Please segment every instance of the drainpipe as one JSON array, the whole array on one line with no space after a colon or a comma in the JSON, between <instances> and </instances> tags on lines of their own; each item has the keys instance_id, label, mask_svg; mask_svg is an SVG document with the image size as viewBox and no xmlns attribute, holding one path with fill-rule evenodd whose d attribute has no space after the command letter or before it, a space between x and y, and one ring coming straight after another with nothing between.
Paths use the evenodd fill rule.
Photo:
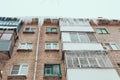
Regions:
<instances>
[{"instance_id":1,"label":"drainpipe","mask_svg":"<svg viewBox=\"0 0 120 80\"><path fill-rule=\"evenodd\" d=\"M36 80L36 74L38 61L38 52L39 46L40 34L40 26L38 26L39 29L37 41L36 52L35 62L34 69L34 73L33 80Z\"/></svg>"},{"instance_id":2,"label":"drainpipe","mask_svg":"<svg viewBox=\"0 0 120 80\"><path fill-rule=\"evenodd\" d=\"M44 21L44 18L40 18L39 21L41 21L37 24L39 24L38 28L39 28L38 36L37 40L36 53L35 61L34 70L33 80L36 80L36 74L38 61L38 51L39 47L40 35L40 28L41 28Z\"/></svg>"}]
</instances>

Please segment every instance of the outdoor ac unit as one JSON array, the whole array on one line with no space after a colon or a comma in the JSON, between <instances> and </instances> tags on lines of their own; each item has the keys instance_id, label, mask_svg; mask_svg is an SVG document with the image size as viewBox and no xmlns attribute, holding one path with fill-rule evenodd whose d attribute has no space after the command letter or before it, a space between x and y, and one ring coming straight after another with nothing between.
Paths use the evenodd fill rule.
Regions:
<instances>
[{"instance_id":1,"label":"outdoor ac unit","mask_svg":"<svg viewBox=\"0 0 120 80\"><path fill-rule=\"evenodd\" d=\"M104 50L107 52L110 50L108 46L103 46Z\"/></svg>"}]
</instances>

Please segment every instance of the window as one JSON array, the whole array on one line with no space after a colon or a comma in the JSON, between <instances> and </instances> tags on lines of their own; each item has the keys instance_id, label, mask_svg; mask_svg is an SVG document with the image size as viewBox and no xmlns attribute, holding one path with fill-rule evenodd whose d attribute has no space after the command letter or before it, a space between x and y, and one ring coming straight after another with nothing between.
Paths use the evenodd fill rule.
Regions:
<instances>
[{"instance_id":1,"label":"window","mask_svg":"<svg viewBox=\"0 0 120 80\"><path fill-rule=\"evenodd\" d=\"M120 63L117 64L120 69Z\"/></svg>"},{"instance_id":2,"label":"window","mask_svg":"<svg viewBox=\"0 0 120 80\"><path fill-rule=\"evenodd\" d=\"M100 34L109 34L109 33L106 28L97 28L97 32Z\"/></svg>"},{"instance_id":3,"label":"window","mask_svg":"<svg viewBox=\"0 0 120 80\"><path fill-rule=\"evenodd\" d=\"M44 76L61 76L61 73L60 64L45 64L44 67Z\"/></svg>"},{"instance_id":4,"label":"window","mask_svg":"<svg viewBox=\"0 0 120 80\"><path fill-rule=\"evenodd\" d=\"M24 28L24 31L22 32L27 33L31 32L29 33L34 32L37 30L35 29L37 28L28 27Z\"/></svg>"},{"instance_id":5,"label":"window","mask_svg":"<svg viewBox=\"0 0 120 80\"><path fill-rule=\"evenodd\" d=\"M33 46L33 44L31 43L19 43L18 50L31 50Z\"/></svg>"},{"instance_id":6,"label":"window","mask_svg":"<svg viewBox=\"0 0 120 80\"><path fill-rule=\"evenodd\" d=\"M88 35L85 33L80 33L70 32L70 37L72 42L90 42Z\"/></svg>"},{"instance_id":7,"label":"window","mask_svg":"<svg viewBox=\"0 0 120 80\"><path fill-rule=\"evenodd\" d=\"M55 42L46 42L45 45L45 49L48 50L59 50L59 43Z\"/></svg>"},{"instance_id":8,"label":"window","mask_svg":"<svg viewBox=\"0 0 120 80\"><path fill-rule=\"evenodd\" d=\"M92 52L94 53L90 52L92 53L87 52L81 53L83 52L79 53L73 53L75 54L71 53L66 53L66 63L68 68L92 68L107 67L111 67L111 65L108 59L109 58L107 58L105 53L99 54L101 53Z\"/></svg>"},{"instance_id":9,"label":"window","mask_svg":"<svg viewBox=\"0 0 120 80\"><path fill-rule=\"evenodd\" d=\"M57 33L57 28L53 27L47 27L46 29L46 33Z\"/></svg>"},{"instance_id":10,"label":"window","mask_svg":"<svg viewBox=\"0 0 120 80\"><path fill-rule=\"evenodd\" d=\"M16 64L15 66L14 64L11 72L11 75L27 75L28 71L28 65L26 64Z\"/></svg>"},{"instance_id":11,"label":"window","mask_svg":"<svg viewBox=\"0 0 120 80\"><path fill-rule=\"evenodd\" d=\"M113 43L105 43L106 46L111 50L120 50L120 49L117 44Z\"/></svg>"}]
</instances>

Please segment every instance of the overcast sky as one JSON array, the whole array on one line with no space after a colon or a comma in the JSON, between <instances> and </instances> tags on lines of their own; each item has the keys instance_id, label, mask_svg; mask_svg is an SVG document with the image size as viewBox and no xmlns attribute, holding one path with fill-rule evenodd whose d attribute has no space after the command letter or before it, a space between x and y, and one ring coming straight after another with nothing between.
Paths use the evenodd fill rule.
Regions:
<instances>
[{"instance_id":1,"label":"overcast sky","mask_svg":"<svg viewBox=\"0 0 120 80\"><path fill-rule=\"evenodd\" d=\"M57 17L55 16L60 17L71 17L88 18L94 18L101 17L105 18L120 19L120 0L0 0L0 16L52 16Z\"/></svg>"}]
</instances>

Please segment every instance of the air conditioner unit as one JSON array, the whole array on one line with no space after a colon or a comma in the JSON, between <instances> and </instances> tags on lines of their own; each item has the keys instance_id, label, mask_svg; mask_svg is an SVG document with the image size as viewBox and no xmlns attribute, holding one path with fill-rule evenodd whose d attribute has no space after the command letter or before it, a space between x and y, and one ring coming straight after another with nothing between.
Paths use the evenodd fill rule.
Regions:
<instances>
[{"instance_id":1,"label":"air conditioner unit","mask_svg":"<svg viewBox=\"0 0 120 80\"><path fill-rule=\"evenodd\" d=\"M108 46L103 46L104 50L107 52L110 50Z\"/></svg>"}]
</instances>

